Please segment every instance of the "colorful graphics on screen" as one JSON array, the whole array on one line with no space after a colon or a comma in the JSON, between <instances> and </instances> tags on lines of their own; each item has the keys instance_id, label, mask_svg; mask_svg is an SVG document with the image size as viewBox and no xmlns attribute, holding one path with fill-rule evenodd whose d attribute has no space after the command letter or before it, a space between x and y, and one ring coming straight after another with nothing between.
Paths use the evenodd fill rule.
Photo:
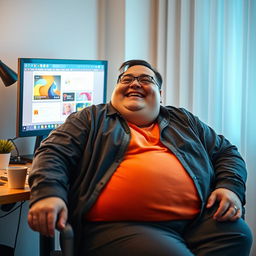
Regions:
<instances>
[{"instance_id":1,"label":"colorful graphics on screen","mask_svg":"<svg viewBox=\"0 0 256 256\"><path fill-rule=\"evenodd\" d=\"M90 102L86 102L88 103L77 103L76 106L76 111L79 111L86 107L90 106L93 104Z\"/></svg>"},{"instance_id":2,"label":"colorful graphics on screen","mask_svg":"<svg viewBox=\"0 0 256 256\"><path fill-rule=\"evenodd\" d=\"M75 111L74 107L74 103L63 103L63 112L62 114L66 116L70 115L71 113Z\"/></svg>"},{"instance_id":3,"label":"colorful graphics on screen","mask_svg":"<svg viewBox=\"0 0 256 256\"><path fill-rule=\"evenodd\" d=\"M61 83L61 76L57 75L35 75L34 78L34 85L33 92L34 100L43 100L48 99L46 100L53 99L60 99Z\"/></svg>"},{"instance_id":4,"label":"colorful graphics on screen","mask_svg":"<svg viewBox=\"0 0 256 256\"><path fill-rule=\"evenodd\" d=\"M79 101L91 101L92 99L92 94L91 92L87 92L83 91L81 92L77 92L76 95L76 100Z\"/></svg>"},{"instance_id":5,"label":"colorful graphics on screen","mask_svg":"<svg viewBox=\"0 0 256 256\"><path fill-rule=\"evenodd\" d=\"M63 101L74 101L75 99L75 93L73 92L66 92L64 93L63 94Z\"/></svg>"}]
</instances>

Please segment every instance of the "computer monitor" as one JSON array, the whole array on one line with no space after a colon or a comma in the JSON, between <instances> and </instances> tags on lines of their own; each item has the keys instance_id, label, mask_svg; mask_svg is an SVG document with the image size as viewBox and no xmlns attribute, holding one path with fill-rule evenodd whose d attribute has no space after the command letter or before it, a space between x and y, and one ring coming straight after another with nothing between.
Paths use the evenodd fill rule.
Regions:
<instances>
[{"instance_id":1,"label":"computer monitor","mask_svg":"<svg viewBox=\"0 0 256 256\"><path fill-rule=\"evenodd\" d=\"M43 137L44 139L51 131L61 125L70 113L81 110L85 107L95 104L106 103L107 61L99 60L53 59L24 58L19 58L18 63L18 95L17 118L17 137L37 136L35 150Z\"/></svg>"}]
</instances>

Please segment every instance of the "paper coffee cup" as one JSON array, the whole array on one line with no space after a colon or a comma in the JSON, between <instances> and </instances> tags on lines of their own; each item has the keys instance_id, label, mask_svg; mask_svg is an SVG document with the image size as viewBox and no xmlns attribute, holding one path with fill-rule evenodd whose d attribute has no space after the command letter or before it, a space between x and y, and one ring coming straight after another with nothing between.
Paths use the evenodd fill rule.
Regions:
<instances>
[{"instance_id":1,"label":"paper coffee cup","mask_svg":"<svg viewBox=\"0 0 256 256\"><path fill-rule=\"evenodd\" d=\"M10 167L7 169L8 181L8 187L11 188L24 188L25 184L25 183L27 172L28 167L18 166L14 166L16 167Z\"/></svg>"}]
</instances>

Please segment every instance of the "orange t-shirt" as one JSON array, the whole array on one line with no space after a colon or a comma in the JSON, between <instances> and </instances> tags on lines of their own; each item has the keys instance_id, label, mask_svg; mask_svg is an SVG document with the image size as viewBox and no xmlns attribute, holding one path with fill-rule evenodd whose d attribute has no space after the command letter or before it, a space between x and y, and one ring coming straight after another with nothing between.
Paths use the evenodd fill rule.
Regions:
<instances>
[{"instance_id":1,"label":"orange t-shirt","mask_svg":"<svg viewBox=\"0 0 256 256\"><path fill-rule=\"evenodd\" d=\"M200 205L200 200L193 181L174 154L171 153L160 141L160 133L158 124L154 124L149 127L141 128L129 123L131 131L131 140L125 156L123 160L109 181L90 211L85 218L90 221L122 221L126 220L137 221L159 221L185 219L192 219L199 213Z\"/></svg>"}]
</instances>

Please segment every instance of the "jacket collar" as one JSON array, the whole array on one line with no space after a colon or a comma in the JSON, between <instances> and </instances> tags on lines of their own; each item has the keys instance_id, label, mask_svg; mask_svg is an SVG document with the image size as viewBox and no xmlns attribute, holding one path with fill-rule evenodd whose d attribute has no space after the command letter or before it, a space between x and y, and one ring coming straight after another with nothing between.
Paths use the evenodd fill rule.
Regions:
<instances>
[{"instance_id":1,"label":"jacket collar","mask_svg":"<svg viewBox=\"0 0 256 256\"><path fill-rule=\"evenodd\" d=\"M107 105L107 116L116 115L122 116L121 115L113 106L111 102L109 102L105 105Z\"/></svg>"},{"instance_id":2,"label":"jacket collar","mask_svg":"<svg viewBox=\"0 0 256 256\"><path fill-rule=\"evenodd\" d=\"M170 121L170 115L168 111L164 106L160 106L160 112L158 117L157 120L161 129L161 130L169 125Z\"/></svg>"}]
</instances>

